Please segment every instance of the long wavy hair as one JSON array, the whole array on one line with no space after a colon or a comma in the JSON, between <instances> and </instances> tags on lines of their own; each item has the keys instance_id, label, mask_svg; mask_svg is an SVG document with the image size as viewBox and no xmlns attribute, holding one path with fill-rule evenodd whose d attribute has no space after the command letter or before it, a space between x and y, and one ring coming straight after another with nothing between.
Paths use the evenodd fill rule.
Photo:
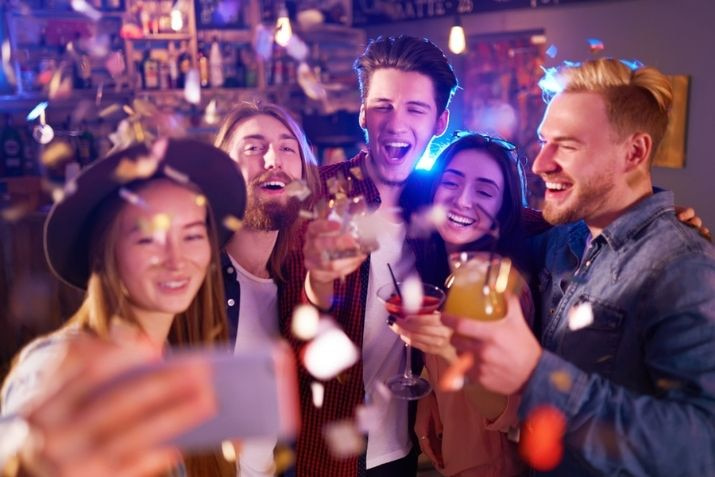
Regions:
<instances>
[{"instance_id":1,"label":"long wavy hair","mask_svg":"<svg viewBox=\"0 0 715 477\"><path fill-rule=\"evenodd\" d=\"M409 176L399 200L399 204L403 218L408 225L412 223L415 216L433 204L435 194L445 171L455 155L464 150L475 150L487 153L497 164L504 178L504 184L502 205L495 218L498 225L498 233L486 233L475 241L460 247L463 251L476 250L492 250L501 255L511 257L519 268L524 268L523 247L518 246L522 243L523 231L521 215L525 202L525 181L523 167L512 146L504 141L476 133L470 133L456 139L441 152L429 170L417 169ZM446 244L438 232L434 231L426 237L410 238L415 250L417 268L423 280L436 286L443 287L444 282L450 272Z\"/></svg>"},{"instance_id":2,"label":"long wavy hair","mask_svg":"<svg viewBox=\"0 0 715 477\"><path fill-rule=\"evenodd\" d=\"M77 326L87 332L104 338L108 337L112 319L121 319L133 324L141 329L141 325L132 311L119 275L115 252L119 233L119 214L128 204L115 195L105 200L95 211L90 241L90 276L84 301L82 305L65 326ZM211 256L209 268L201 286L188 308L174 317L167 341L175 347L210 346L228 343L228 330L222 278L220 273L219 250L215 222L210 205L207 205L207 227ZM185 456L184 463L190 477L235 475L235 466L225 461L219 452ZM137 193L151 185L153 180L134 182L123 187Z\"/></svg>"},{"instance_id":3,"label":"long wavy hair","mask_svg":"<svg viewBox=\"0 0 715 477\"><path fill-rule=\"evenodd\" d=\"M239 125L246 120L259 115L265 115L274 118L283 124L291 133L299 143L299 151L302 164L302 178L306 183L312 194L303 203L303 207L311 208L319 195L320 183L316 159L301 128L288 112L283 108L275 104L258 100L243 102L226 116L214 141L214 145L230 154L230 150L235 139L235 132ZM268 261L268 270L271 278L283 281L284 277L281 268L283 262L295 243L294 238L301 226L302 221L298 218L290 227L279 230L277 239Z\"/></svg>"}]
</instances>

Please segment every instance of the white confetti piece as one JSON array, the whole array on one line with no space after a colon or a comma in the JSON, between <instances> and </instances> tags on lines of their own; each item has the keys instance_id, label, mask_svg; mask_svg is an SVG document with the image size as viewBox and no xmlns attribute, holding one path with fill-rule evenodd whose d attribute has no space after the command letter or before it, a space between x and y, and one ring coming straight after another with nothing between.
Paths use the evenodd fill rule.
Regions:
<instances>
[{"instance_id":1,"label":"white confetti piece","mask_svg":"<svg viewBox=\"0 0 715 477\"><path fill-rule=\"evenodd\" d=\"M325 390L323 384L315 381L311 383L311 389L313 405L318 409L322 408L324 400L324 394Z\"/></svg>"},{"instance_id":2,"label":"white confetti piece","mask_svg":"<svg viewBox=\"0 0 715 477\"><path fill-rule=\"evenodd\" d=\"M416 275L409 275L400 286L403 300L403 311L408 314L413 314L418 312L422 305L424 293L422 282L420 280Z\"/></svg>"},{"instance_id":3,"label":"white confetti piece","mask_svg":"<svg viewBox=\"0 0 715 477\"><path fill-rule=\"evenodd\" d=\"M192 69L187 72L185 81L184 94L185 100L191 104L199 105L201 101L201 91L199 73L197 69Z\"/></svg>"},{"instance_id":4,"label":"white confetti piece","mask_svg":"<svg viewBox=\"0 0 715 477\"><path fill-rule=\"evenodd\" d=\"M300 304L294 308L292 318L291 326L293 334L300 339L308 341L316 335L320 319L318 311L315 307L307 304Z\"/></svg>"},{"instance_id":5,"label":"white confetti piece","mask_svg":"<svg viewBox=\"0 0 715 477\"><path fill-rule=\"evenodd\" d=\"M360 433L354 422L347 420L337 421L326 424L323 431L326 442L330 451L335 458L346 458L362 454L364 452L366 445L364 436Z\"/></svg>"},{"instance_id":6,"label":"white confetti piece","mask_svg":"<svg viewBox=\"0 0 715 477\"><path fill-rule=\"evenodd\" d=\"M329 380L354 364L359 358L359 350L341 329L331 319L323 319L319 322L317 335L306 347L303 356L303 364L313 377L322 380Z\"/></svg>"},{"instance_id":7,"label":"white confetti piece","mask_svg":"<svg viewBox=\"0 0 715 477\"><path fill-rule=\"evenodd\" d=\"M582 302L571 308L568 317L569 330L575 331L589 326L593 321L593 312L591 303L587 302Z\"/></svg>"}]
</instances>

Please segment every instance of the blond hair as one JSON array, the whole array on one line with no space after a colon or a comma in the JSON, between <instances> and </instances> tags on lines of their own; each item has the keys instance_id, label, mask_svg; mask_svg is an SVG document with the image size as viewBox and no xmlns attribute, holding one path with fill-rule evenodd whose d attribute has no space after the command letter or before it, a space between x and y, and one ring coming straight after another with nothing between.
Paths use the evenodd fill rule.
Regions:
<instances>
[{"instance_id":1,"label":"blond hair","mask_svg":"<svg viewBox=\"0 0 715 477\"><path fill-rule=\"evenodd\" d=\"M593 92L601 95L605 101L607 116L619 140L635 132L644 132L650 135L653 143L650 159L654 156L667 128L669 111L671 107L673 95L671 83L665 75L655 68L644 66L637 62L631 62L610 58L604 58L578 63L565 62L552 73L558 88L550 91L544 90L545 94L560 92Z\"/></svg>"},{"instance_id":2,"label":"blond hair","mask_svg":"<svg viewBox=\"0 0 715 477\"><path fill-rule=\"evenodd\" d=\"M298 124L285 109L275 104L256 100L244 102L226 116L215 138L214 145L230 154L230 149L234 140L235 132L239 125L246 120L255 116L264 115L272 117L282 123L291 133L299 143L299 152L302 164L302 178L306 183L311 192L311 196L302 204L306 208L312 207L319 194L320 184L317 166L317 162L304 133ZM272 278L282 280L283 276L281 268L284 260L294 243L293 238L299 229L301 220L297 220L294 224L286 229L279 230L276 242L268 262L268 270Z\"/></svg>"}]
</instances>

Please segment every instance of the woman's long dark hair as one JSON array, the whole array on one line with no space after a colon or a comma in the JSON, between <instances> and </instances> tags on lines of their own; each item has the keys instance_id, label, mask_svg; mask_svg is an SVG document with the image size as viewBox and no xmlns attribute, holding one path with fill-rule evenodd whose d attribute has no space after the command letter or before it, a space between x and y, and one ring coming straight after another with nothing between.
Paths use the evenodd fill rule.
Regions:
<instances>
[{"instance_id":1,"label":"woman's long dark hair","mask_svg":"<svg viewBox=\"0 0 715 477\"><path fill-rule=\"evenodd\" d=\"M504 184L502 205L495 218L498 224L498 235L486 234L470 244L465 244L462 250L492 250L501 255L510 257L520 269L524 268L523 248L518 245L523 244L522 209L525 205L525 180L521 165L512 145L501 140L475 133L470 133L455 140L441 152L429 170L416 169L408 179L399 200L403 218L408 225L412 222L414 216L432 205L437 188L447 167L457 153L466 150L475 150L484 152L494 159L501 171L504 178ZM426 238L410 238L416 257L416 267L423 281L442 287L450 272L446 244L438 232L434 231Z\"/></svg>"}]
</instances>

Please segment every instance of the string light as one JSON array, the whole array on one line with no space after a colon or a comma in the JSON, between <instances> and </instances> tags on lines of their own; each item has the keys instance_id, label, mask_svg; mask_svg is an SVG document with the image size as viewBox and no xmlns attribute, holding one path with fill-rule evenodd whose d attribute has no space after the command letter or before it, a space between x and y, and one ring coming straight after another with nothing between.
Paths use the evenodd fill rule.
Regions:
<instances>
[{"instance_id":1,"label":"string light","mask_svg":"<svg viewBox=\"0 0 715 477\"><path fill-rule=\"evenodd\" d=\"M460 17L458 15L455 19L455 24L451 27L449 37L449 41L448 45L451 52L455 54L459 54L463 53L466 49L466 39L464 30L462 26Z\"/></svg>"}]
</instances>

